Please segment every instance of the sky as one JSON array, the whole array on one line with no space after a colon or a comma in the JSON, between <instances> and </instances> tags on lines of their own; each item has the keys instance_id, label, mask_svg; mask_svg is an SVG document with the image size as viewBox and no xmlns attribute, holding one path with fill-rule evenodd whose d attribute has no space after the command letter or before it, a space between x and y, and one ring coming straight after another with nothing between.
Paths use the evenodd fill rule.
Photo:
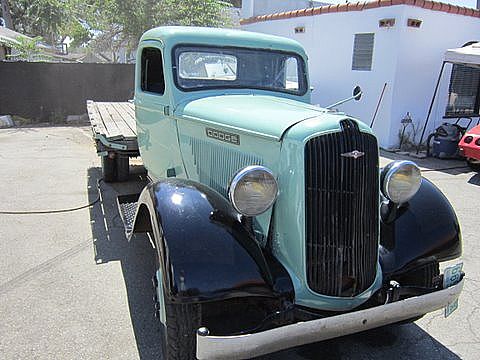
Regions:
<instances>
[{"instance_id":1,"label":"sky","mask_svg":"<svg viewBox=\"0 0 480 360\"><path fill-rule=\"evenodd\" d=\"M444 3L448 3L456 5L463 6L471 8L476 8L476 0L435 0ZM323 1L329 3L338 4L344 3L347 1L343 0L325 0ZM350 1L354 3L354 0ZM318 0L321 1L323 0Z\"/></svg>"}]
</instances>

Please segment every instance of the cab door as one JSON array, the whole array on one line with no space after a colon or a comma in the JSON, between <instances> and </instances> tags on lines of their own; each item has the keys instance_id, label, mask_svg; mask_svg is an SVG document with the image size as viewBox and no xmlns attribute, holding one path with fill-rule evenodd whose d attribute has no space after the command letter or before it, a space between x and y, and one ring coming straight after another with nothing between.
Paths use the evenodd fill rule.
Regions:
<instances>
[{"instance_id":1,"label":"cab door","mask_svg":"<svg viewBox=\"0 0 480 360\"><path fill-rule=\"evenodd\" d=\"M154 180L164 177L178 176L184 173L178 141L176 122L171 114L170 93L169 85L165 80L165 57L163 53L163 47L160 41L149 40L142 42L138 50L135 81L135 106L138 142L142 159L150 177Z\"/></svg>"}]
</instances>

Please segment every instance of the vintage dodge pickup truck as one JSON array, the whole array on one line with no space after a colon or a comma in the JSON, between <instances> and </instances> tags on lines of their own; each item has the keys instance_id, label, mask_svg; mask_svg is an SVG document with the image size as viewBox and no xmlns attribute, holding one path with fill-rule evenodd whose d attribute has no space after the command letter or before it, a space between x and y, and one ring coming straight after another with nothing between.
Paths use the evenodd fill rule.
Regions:
<instances>
[{"instance_id":1,"label":"vintage dodge pickup truck","mask_svg":"<svg viewBox=\"0 0 480 360\"><path fill-rule=\"evenodd\" d=\"M155 311L161 323L163 349L168 359L245 359L299 345L336 337L393 323L415 320L429 312L445 307L446 316L457 307L464 280L461 265L448 267L441 275L439 263L459 257L461 253L460 229L455 213L445 196L429 181L422 177L419 168L411 161L395 161L380 170L377 139L371 129L361 121L338 111L311 105L307 57L300 44L289 39L235 30L201 28L162 27L146 31L138 46L134 100L138 145L150 181L140 194L122 195L118 200L128 237L135 241L144 238L133 233L149 233L158 265L152 273L155 290Z\"/></svg>"}]
</instances>

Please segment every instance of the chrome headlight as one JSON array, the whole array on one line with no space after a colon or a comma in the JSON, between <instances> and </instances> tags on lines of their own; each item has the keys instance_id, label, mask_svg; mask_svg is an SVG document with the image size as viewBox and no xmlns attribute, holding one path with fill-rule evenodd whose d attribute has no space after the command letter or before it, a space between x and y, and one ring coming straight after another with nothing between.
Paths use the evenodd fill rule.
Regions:
<instances>
[{"instance_id":1,"label":"chrome headlight","mask_svg":"<svg viewBox=\"0 0 480 360\"><path fill-rule=\"evenodd\" d=\"M277 182L271 171L266 167L254 165L246 167L239 171L234 177L230 185L228 194L231 202L236 210L240 213L246 216L255 216L263 213L269 209L276 199L278 192L278 187Z\"/></svg>"},{"instance_id":2,"label":"chrome headlight","mask_svg":"<svg viewBox=\"0 0 480 360\"><path fill-rule=\"evenodd\" d=\"M415 163L411 161L394 161L384 168L382 174L382 192L388 199L397 204L401 204L406 202L412 198L416 194L420 187L422 179L421 176L421 171Z\"/></svg>"}]
</instances>

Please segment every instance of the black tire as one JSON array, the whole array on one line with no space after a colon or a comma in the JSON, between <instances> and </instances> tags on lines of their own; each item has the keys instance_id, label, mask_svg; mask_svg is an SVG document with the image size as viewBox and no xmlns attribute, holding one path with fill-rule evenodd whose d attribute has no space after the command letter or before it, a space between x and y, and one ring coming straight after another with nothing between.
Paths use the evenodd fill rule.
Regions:
<instances>
[{"instance_id":1,"label":"black tire","mask_svg":"<svg viewBox=\"0 0 480 360\"><path fill-rule=\"evenodd\" d=\"M117 173L116 180L120 182L125 181L127 181L129 177L129 157L127 156L123 156L117 155L115 161L116 159L116 171Z\"/></svg>"},{"instance_id":2,"label":"black tire","mask_svg":"<svg viewBox=\"0 0 480 360\"><path fill-rule=\"evenodd\" d=\"M480 163L476 162L471 161L473 160L467 159L467 163L471 170L476 172L480 172Z\"/></svg>"},{"instance_id":3,"label":"black tire","mask_svg":"<svg viewBox=\"0 0 480 360\"><path fill-rule=\"evenodd\" d=\"M201 306L198 304L166 304L166 325L164 331L164 339L166 347L165 360L189 360L196 359L196 332L201 323Z\"/></svg>"},{"instance_id":4,"label":"black tire","mask_svg":"<svg viewBox=\"0 0 480 360\"><path fill-rule=\"evenodd\" d=\"M105 182L115 182L117 179L117 167L115 159L111 159L110 157L106 156L102 156L101 159L102 170L103 178Z\"/></svg>"},{"instance_id":5,"label":"black tire","mask_svg":"<svg viewBox=\"0 0 480 360\"><path fill-rule=\"evenodd\" d=\"M167 301L163 286L163 279L158 279L158 281L154 281L155 287L155 298L160 292L163 296L163 301L156 300L157 317L160 319L161 334L162 360L191 360L196 359L196 333L198 328L201 327L202 316L202 309L200 304L174 304ZM165 307L165 323L162 323L161 317L161 304L163 303ZM160 265L157 257L156 262L157 269ZM162 285L157 282L162 280ZM161 291L157 288L160 286Z\"/></svg>"}]
</instances>

